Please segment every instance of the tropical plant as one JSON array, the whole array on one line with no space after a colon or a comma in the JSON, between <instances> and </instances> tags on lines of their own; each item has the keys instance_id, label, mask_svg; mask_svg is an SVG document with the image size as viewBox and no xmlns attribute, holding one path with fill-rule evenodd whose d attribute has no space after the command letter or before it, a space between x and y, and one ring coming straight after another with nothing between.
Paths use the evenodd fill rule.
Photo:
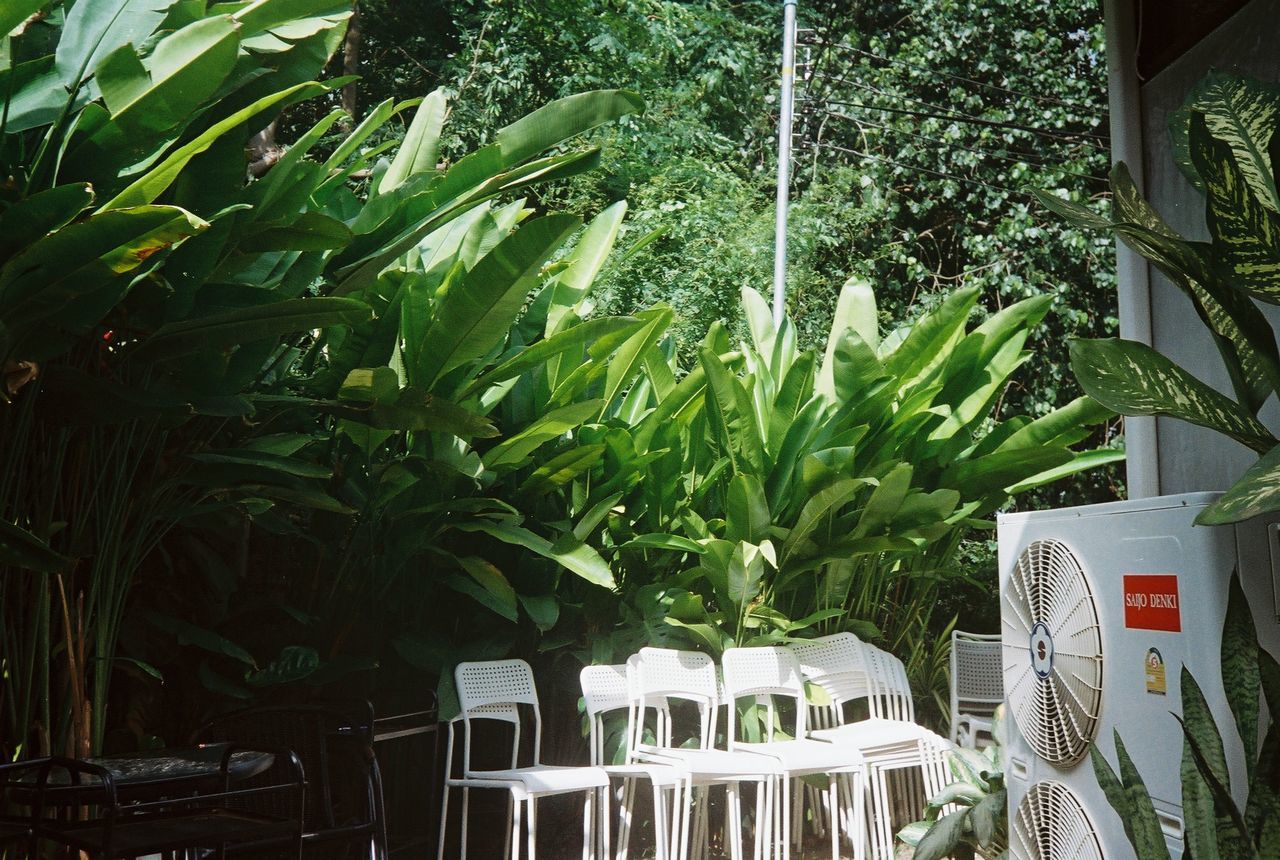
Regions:
<instances>
[{"instance_id":1,"label":"tropical plant","mask_svg":"<svg viewBox=\"0 0 1280 860\"><path fill-rule=\"evenodd\" d=\"M602 511L601 550L614 566L630 622L617 631L616 648L624 653L636 637L681 642L716 653L731 645L777 642L810 627L823 632L850 629L900 648L910 632L924 629L939 586L957 576L953 561L962 536L1017 492L1123 456L1115 450L1076 452L1069 448L1112 413L1085 398L1035 420L1021 416L993 425L987 417L1011 375L1028 357L1022 345L1049 305L1043 297L1015 304L970 330L965 324L978 299L977 290L960 290L916 323L880 340L874 295L863 281L846 284L824 355L798 348L790 320L775 328L763 299L752 289L742 291L752 339L733 350L723 329L714 327L699 352L700 363L678 380L673 353L655 342L634 354L647 376L622 402L626 417L599 436L614 457L580 478L571 495L578 509ZM606 643L593 636L597 657Z\"/></svg>"},{"instance_id":2,"label":"tropical plant","mask_svg":"<svg viewBox=\"0 0 1280 860\"><path fill-rule=\"evenodd\" d=\"M1171 120L1175 159L1190 181L1205 193L1210 242L1194 242L1179 236L1139 194L1123 163L1111 172L1112 214L1106 218L1053 194L1039 193L1042 203L1082 227L1111 231L1162 271L1191 301L1210 332L1232 381L1231 393L1217 391L1148 346L1131 340L1076 340L1071 343L1071 367L1085 390L1100 402L1125 415L1163 415L1213 429L1255 451L1260 459L1196 520L1204 525L1236 522L1280 507L1280 441L1257 419L1265 401L1280 389L1280 359L1274 330L1254 301L1280 304L1280 208L1275 165L1267 153L1276 151L1280 90L1250 79L1216 72L1202 80Z\"/></svg>"},{"instance_id":3,"label":"tropical plant","mask_svg":"<svg viewBox=\"0 0 1280 860\"><path fill-rule=\"evenodd\" d=\"M1007 790L1004 783L1003 762L1006 719L1002 705L996 712L993 742L980 752L965 748L955 748L948 753L948 763L955 780L927 801L924 820L911 823L898 832L898 838L912 847L914 860L940 860L947 857L969 860L978 857L994 860L1006 856L1008 843Z\"/></svg>"},{"instance_id":4,"label":"tropical plant","mask_svg":"<svg viewBox=\"0 0 1280 860\"><path fill-rule=\"evenodd\" d=\"M1182 729L1181 787L1186 853L1197 858L1269 858L1280 854L1280 727L1273 718L1280 710L1280 662L1259 646L1251 611L1236 575L1232 576L1222 636L1221 659L1223 686L1235 725L1224 730L1235 731L1244 758L1247 800L1244 810L1236 802L1228 770L1222 730L1216 724L1204 692L1184 665L1180 673L1181 717L1176 717ZM1114 738L1119 774L1114 771L1097 745L1091 749L1092 764L1100 786L1122 821L1126 835L1139 860L1166 860L1170 857L1160 822L1146 787L1117 731ZM1259 708L1260 697L1266 701L1265 715Z\"/></svg>"},{"instance_id":5,"label":"tropical plant","mask_svg":"<svg viewBox=\"0 0 1280 860\"><path fill-rule=\"evenodd\" d=\"M10 176L0 286L5 355L18 384L39 373L0 419L5 448L24 467L7 472L3 487L5 563L19 570L2 578L6 734L19 754L26 745L84 753L101 746L113 667L156 673L152 665L117 656L117 643L137 572L180 522L208 531L260 524L295 533L298 510L347 519L356 507L343 501L312 433L318 423L365 442L387 430L434 432L454 439L492 433L484 418L434 393L412 367L403 376L369 360L404 368L365 340L401 326L379 289L401 286L389 268L419 265L417 303L452 311L412 354L429 364L427 383L504 346L510 315L519 311L530 277L572 231L573 219L547 217L515 229L520 207L503 209L505 228L470 236L503 240L479 250L476 268L455 293L423 262L418 246L462 218L489 218L486 200L595 166L598 150L588 148L535 158L570 137L640 106L634 95L608 91L566 99L500 131L495 142L444 171L438 167L436 137L445 109L442 93L424 99L391 161L364 147L372 132L415 103L384 103L322 160L307 158L318 139L342 117L335 110L309 130L260 181L246 181L245 141L289 104L327 92L343 82L310 83L341 39L349 3L262 0L236 7L122 0L79 4L25 20L6 57L3 165ZM289 645L266 667L224 637L161 613L152 623L181 643L244 663L246 682L271 683L317 666L316 656ZM351 187L351 177L367 171L368 185ZM430 315L405 315L419 325Z\"/></svg>"}]
</instances>

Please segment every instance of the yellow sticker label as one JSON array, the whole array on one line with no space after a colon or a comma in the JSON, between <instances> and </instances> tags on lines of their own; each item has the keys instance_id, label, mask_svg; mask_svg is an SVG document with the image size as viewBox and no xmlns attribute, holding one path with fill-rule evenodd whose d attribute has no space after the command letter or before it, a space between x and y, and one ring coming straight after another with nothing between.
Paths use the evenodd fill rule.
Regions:
<instances>
[{"instance_id":1,"label":"yellow sticker label","mask_svg":"<svg viewBox=\"0 0 1280 860\"><path fill-rule=\"evenodd\" d=\"M1145 663L1145 682L1146 692L1152 694L1167 695L1166 667L1161 654L1156 648L1151 648L1146 652Z\"/></svg>"}]
</instances>

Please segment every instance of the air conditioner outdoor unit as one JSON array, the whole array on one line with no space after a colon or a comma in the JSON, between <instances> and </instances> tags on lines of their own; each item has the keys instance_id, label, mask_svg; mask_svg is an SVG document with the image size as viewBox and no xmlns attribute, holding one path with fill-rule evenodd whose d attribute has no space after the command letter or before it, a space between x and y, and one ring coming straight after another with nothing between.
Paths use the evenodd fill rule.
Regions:
<instances>
[{"instance_id":1,"label":"air conditioner outdoor unit","mask_svg":"<svg viewBox=\"0 0 1280 860\"><path fill-rule=\"evenodd\" d=\"M1280 540L1280 515L1231 526L1195 526L1193 520L1219 494L1200 493L998 516L999 559L1005 696L1011 724L1006 772L1009 799L1011 856L1020 860L1133 859L1121 821L1101 791L1088 758L1095 742L1115 769L1113 730L1118 730L1152 797L1173 858L1181 858L1183 845L1180 769L1183 735L1171 713L1180 713L1179 671L1185 664L1202 688L1223 734L1234 791L1244 793L1244 758L1223 689L1220 665L1221 634L1231 574L1238 569L1263 648L1280 655Z\"/></svg>"}]
</instances>

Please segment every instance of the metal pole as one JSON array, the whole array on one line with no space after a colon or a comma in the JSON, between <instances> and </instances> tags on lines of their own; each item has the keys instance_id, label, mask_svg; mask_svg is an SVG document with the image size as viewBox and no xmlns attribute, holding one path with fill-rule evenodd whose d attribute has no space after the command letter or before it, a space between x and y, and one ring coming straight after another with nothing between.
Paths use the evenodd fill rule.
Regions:
<instances>
[{"instance_id":1,"label":"metal pole","mask_svg":"<svg viewBox=\"0 0 1280 860\"><path fill-rule=\"evenodd\" d=\"M775 238L774 282L772 311L775 326L780 325L785 314L787 218L788 212L792 132L793 132L796 20L796 0L784 0L784 33L782 57L777 176Z\"/></svg>"}]
</instances>

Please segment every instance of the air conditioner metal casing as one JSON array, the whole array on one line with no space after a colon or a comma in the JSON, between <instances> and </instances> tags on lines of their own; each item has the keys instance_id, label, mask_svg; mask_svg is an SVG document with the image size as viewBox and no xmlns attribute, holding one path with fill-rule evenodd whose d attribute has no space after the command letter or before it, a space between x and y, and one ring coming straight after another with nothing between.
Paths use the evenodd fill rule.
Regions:
<instances>
[{"instance_id":1,"label":"air conditioner metal casing","mask_svg":"<svg viewBox=\"0 0 1280 860\"><path fill-rule=\"evenodd\" d=\"M1114 732L1118 730L1153 799L1173 858L1181 858L1183 845L1180 773L1182 734L1173 714L1181 714L1179 675L1185 665L1203 689L1224 740L1233 790L1241 803L1245 786L1243 752L1223 690L1220 665L1221 634L1231 573L1238 568L1263 648L1280 654L1275 562L1279 515L1230 526L1195 526L1194 518L1220 494L1195 493L1047 511L1007 514L998 516L999 563L1006 692L1011 697L1011 681L1033 671L1032 636L1013 608L1017 600L1010 587L1019 556L1035 541L1055 541L1066 547L1078 561L1096 609L1101 656L1101 691L1092 738L1115 769ZM1088 753L1072 764L1055 764L1038 756L1022 730L1010 718L1006 771L1011 820L1033 784L1058 781L1076 796L1093 825L1104 857L1112 860L1134 858L1121 822L1100 789ZM1130 602L1140 603L1147 583L1160 584L1152 593L1159 613L1126 613L1126 576ZM1164 585L1176 577L1178 630L1147 628L1152 623L1168 626L1169 615ZM1148 672L1153 648L1164 665L1164 693L1159 692L1158 673Z\"/></svg>"}]
</instances>

